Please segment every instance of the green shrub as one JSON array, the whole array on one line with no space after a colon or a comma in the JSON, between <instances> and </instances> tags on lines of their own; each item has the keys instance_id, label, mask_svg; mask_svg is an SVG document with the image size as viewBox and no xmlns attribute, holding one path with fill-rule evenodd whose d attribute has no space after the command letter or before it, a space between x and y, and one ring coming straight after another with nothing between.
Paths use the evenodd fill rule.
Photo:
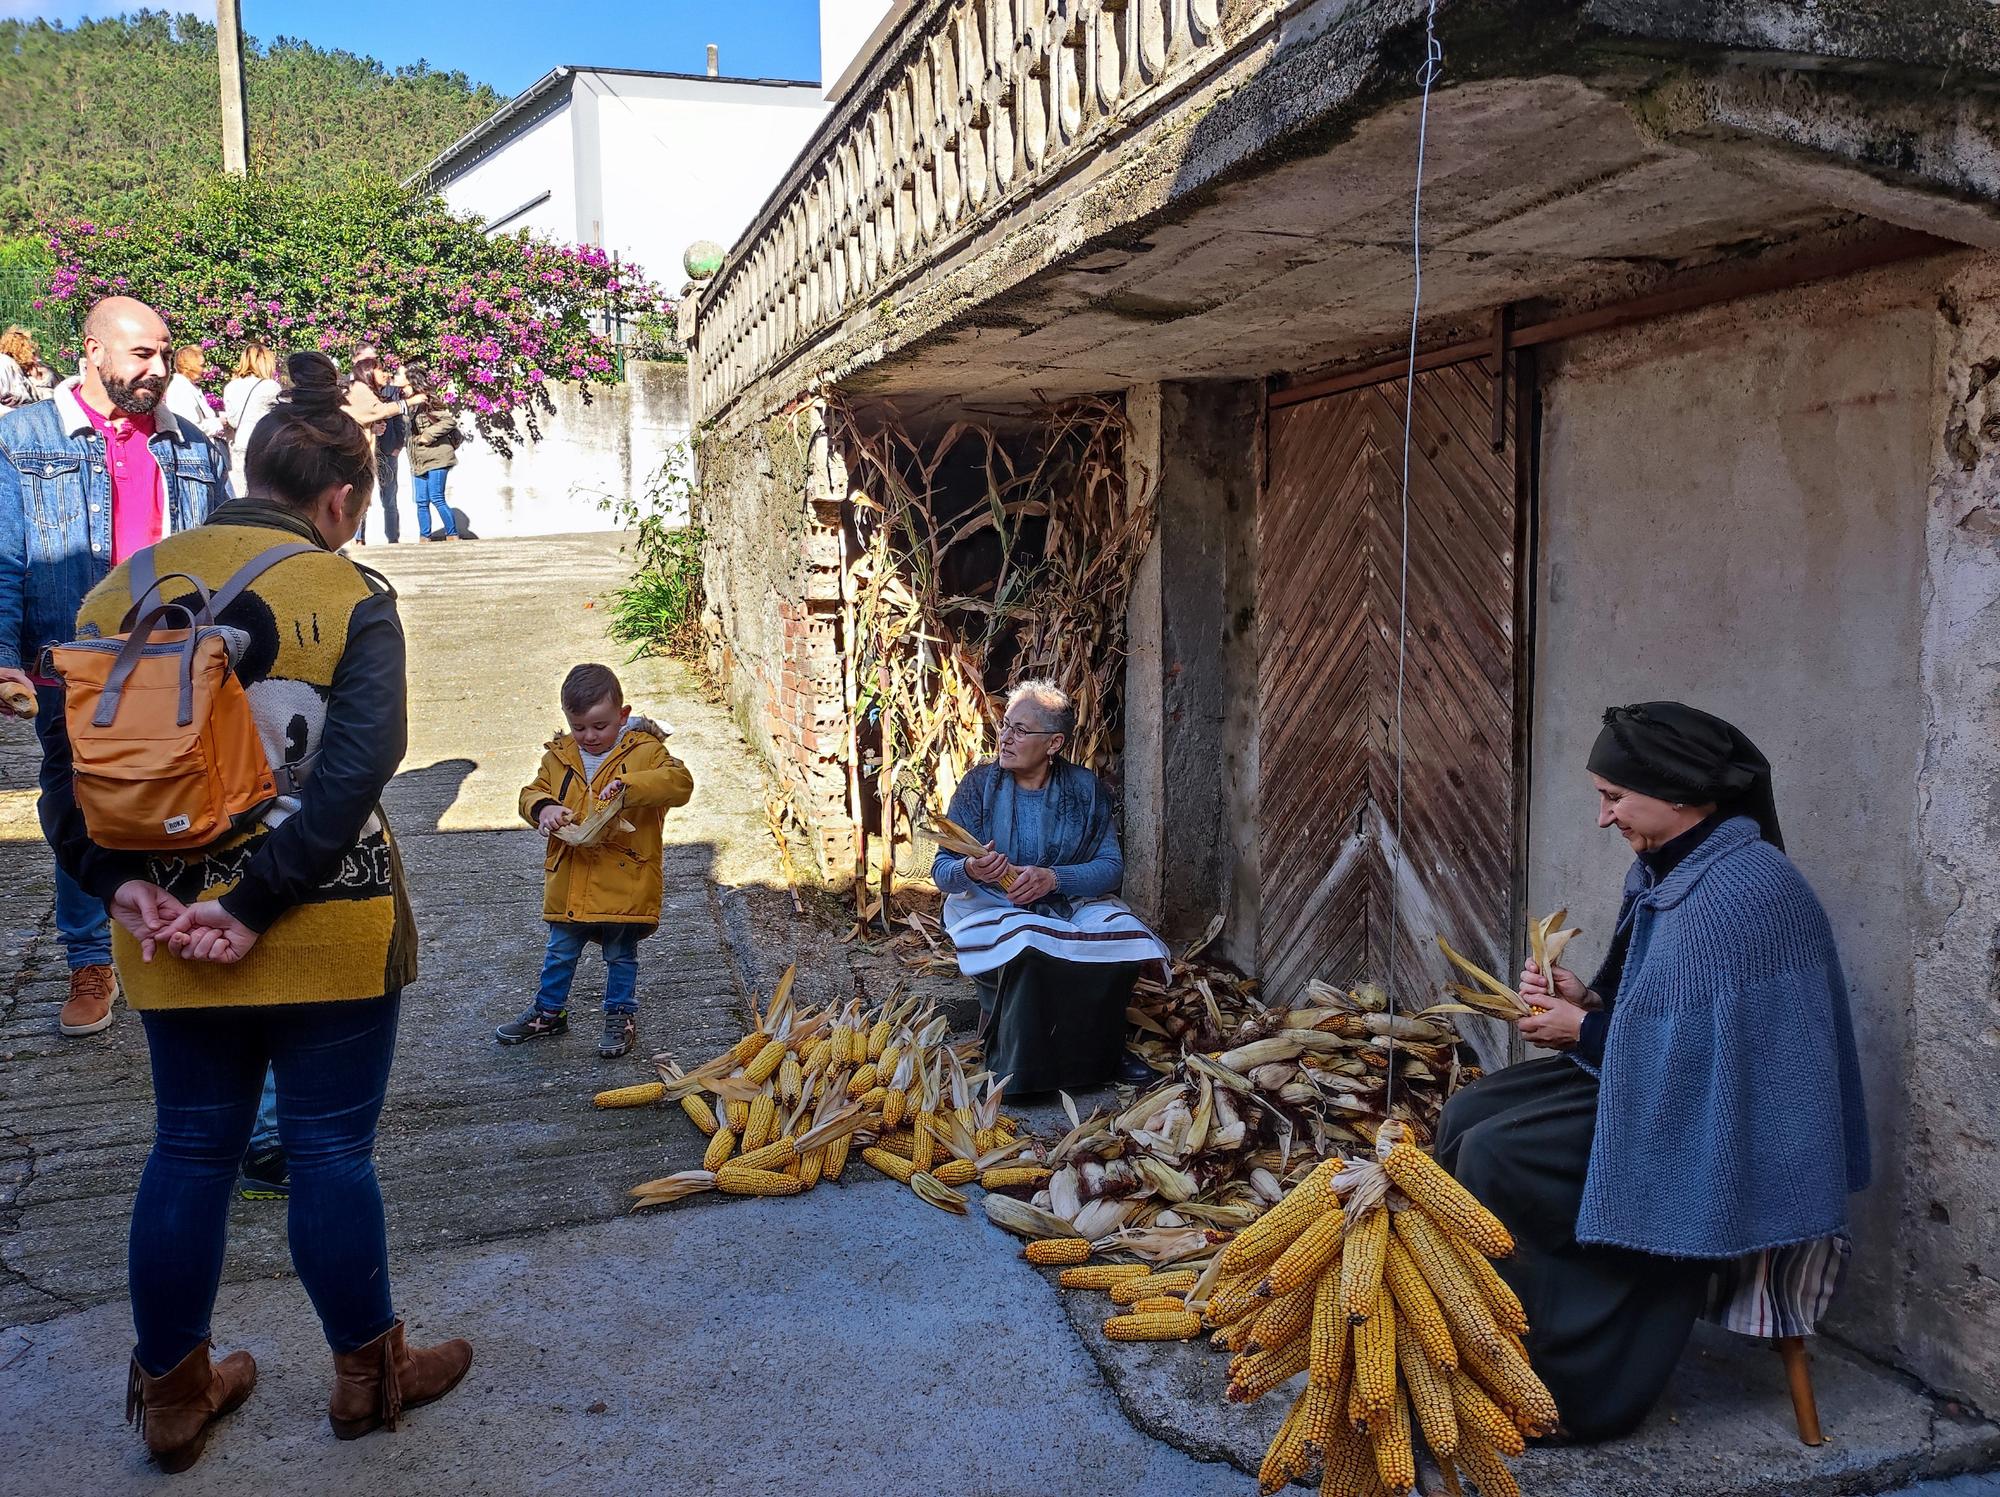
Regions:
<instances>
[{"instance_id":1,"label":"green shrub","mask_svg":"<svg viewBox=\"0 0 2000 1497\"><path fill-rule=\"evenodd\" d=\"M703 529L691 523L689 506L693 491L688 448L678 443L638 497L612 496L601 501L622 526L637 529L632 551L636 567L632 581L613 595L610 629L613 639L633 646L631 659L655 653L691 660L699 657L702 644L700 621L705 598L702 564Z\"/></svg>"}]
</instances>

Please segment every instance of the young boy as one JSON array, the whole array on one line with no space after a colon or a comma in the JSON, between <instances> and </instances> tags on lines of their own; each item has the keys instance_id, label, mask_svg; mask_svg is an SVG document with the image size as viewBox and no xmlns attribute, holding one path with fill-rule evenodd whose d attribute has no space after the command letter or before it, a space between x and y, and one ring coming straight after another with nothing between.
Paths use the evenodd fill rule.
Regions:
<instances>
[{"instance_id":1,"label":"young boy","mask_svg":"<svg viewBox=\"0 0 2000 1497\"><path fill-rule=\"evenodd\" d=\"M600 1055L610 1059L625 1054L636 1041L637 943L657 928L662 901L662 830L666 811L689 801L694 783L686 767L666 749L663 730L645 718L633 718L615 674L601 664L574 667L562 684L561 702L570 730L549 742L537 778L520 793L521 814L549 839L545 862L545 917L550 929L539 990L532 1006L495 1032L502 1045L560 1035L568 1031L567 999L581 951L593 939L601 944L607 970ZM586 820L595 808L623 792L623 830L614 822L594 846L573 846L554 835L560 827Z\"/></svg>"}]
</instances>

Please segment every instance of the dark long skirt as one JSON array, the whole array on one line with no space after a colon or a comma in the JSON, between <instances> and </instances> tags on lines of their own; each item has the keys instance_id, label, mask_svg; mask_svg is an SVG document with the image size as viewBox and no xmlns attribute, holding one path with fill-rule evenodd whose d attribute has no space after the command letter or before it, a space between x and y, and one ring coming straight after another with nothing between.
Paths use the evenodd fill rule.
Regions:
<instances>
[{"instance_id":1,"label":"dark long skirt","mask_svg":"<svg viewBox=\"0 0 2000 1497\"><path fill-rule=\"evenodd\" d=\"M1138 968L1136 964L1105 964L1064 961L1030 950L991 973L975 979L980 1001L987 1068L997 1077L1009 1078L1005 1091L1011 1096L1094 1087L1112 1078L1122 1052L1126 1028L1125 1013Z\"/></svg>"},{"instance_id":2,"label":"dark long skirt","mask_svg":"<svg viewBox=\"0 0 2000 1497\"><path fill-rule=\"evenodd\" d=\"M1521 1299L1532 1327L1527 1341L1531 1362L1555 1398L1567 1434L1579 1442L1625 1435L1641 1422L1662 1391L1702 1310L1713 1265L1576 1242L1575 1231L1593 1138L1598 1098L1598 1079L1566 1059L1555 1057L1515 1065L1486 1077L1457 1094L1444 1110L1437 1144L1437 1160L1499 1217L1516 1238L1517 1253L1495 1265Z\"/></svg>"}]
</instances>

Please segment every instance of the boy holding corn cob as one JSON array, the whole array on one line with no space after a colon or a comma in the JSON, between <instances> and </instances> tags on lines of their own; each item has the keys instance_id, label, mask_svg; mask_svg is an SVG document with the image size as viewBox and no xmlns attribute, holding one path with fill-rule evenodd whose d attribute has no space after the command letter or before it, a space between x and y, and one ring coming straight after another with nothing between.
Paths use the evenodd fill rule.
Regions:
<instances>
[{"instance_id":1,"label":"boy holding corn cob","mask_svg":"<svg viewBox=\"0 0 2000 1497\"><path fill-rule=\"evenodd\" d=\"M502 1045L566 1034L568 996L582 948L594 940L601 946L607 969L600 1056L612 1059L629 1051L636 1039L638 942L657 928L662 900L662 837L665 812L690 800L694 781L685 766L665 748L665 731L645 718L633 718L615 673L600 664L583 664L568 673L560 693L569 732L550 741L535 779L520 792L520 814L547 838L544 917L550 929L539 989L532 1005L494 1032ZM560 835L566 828L589 829L591 834L574 840Z\"/></svg>"}]
</instances>

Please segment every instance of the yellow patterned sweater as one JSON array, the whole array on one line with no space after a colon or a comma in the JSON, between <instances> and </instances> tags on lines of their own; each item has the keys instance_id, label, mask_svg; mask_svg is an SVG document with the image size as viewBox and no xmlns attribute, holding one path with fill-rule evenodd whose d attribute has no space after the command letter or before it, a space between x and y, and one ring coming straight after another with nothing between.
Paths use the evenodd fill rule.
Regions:
<instances>
[{"instance_id":1,"label":"yellow patterned sweater","mask_svg":"<svg viewBox=\"0 0 2000 1497\"><path fill-rule=\"evenodd\" d=\"M149 879L188 904L213 899L262 936L245 959L233 965L182 961L163 949L144 963L135 940L114 923L114 954L121 980L134 1009L271 1005L369 998L400 989L416 976L416 940L398 848L378 803L403 754L407 732L403 640L392 589L324 545L311 524L281 508L245 499L223 507L205 525L164 539L153 555L157 574L188 573L215 591L248 560L273 547L310 539L323 549L277 562L226 610L217 622L246 631L250 643L236 665L272 766L312 762L299 797L281 796L257 827L193 856L116 852L91 846L66 791L55 793L60 852L87 888L107 898L127 878ZM86 598L78 617L79 638L114 635L131 600L127 566L121 564Z\"/></svg>"}]
</instances>

